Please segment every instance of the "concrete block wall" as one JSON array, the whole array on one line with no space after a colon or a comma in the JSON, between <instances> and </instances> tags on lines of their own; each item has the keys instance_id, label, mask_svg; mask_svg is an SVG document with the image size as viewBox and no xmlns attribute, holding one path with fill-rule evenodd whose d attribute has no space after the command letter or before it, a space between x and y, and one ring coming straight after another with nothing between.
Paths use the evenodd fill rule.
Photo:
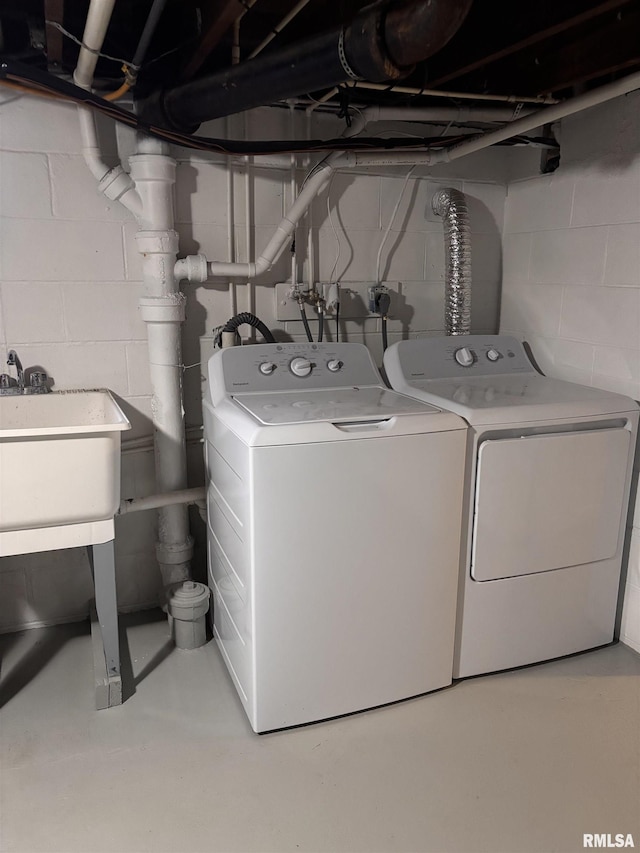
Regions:
<instances>
[{"instance_id":1,"label":"concrete block wall","mask_svg":"<svg viewBox=\"0 0 640 853\"><path fill-rule=\"evenodd\" d=\"M552 376L614 391L640 399L640 93L634 93L561 122L562 157L560 167L554 175L510 181L505 208L501 331L515 333L529 341L543 371ZM640 652L640 500L637 495L640 459L636 459L632 501L637 506L629 521L630 549L621 627L621 639Z\"/></svg>"},{"instance_id":2,"label":"concrete block wall","mask_svg":"<svg viewBox=\"0 0 640 853\"><path fill-rule=\"evenodd\" d=\"M115 393L134 427L124 440L151 435L151 402L145 329L136 307L141 290L141 269L134 239L137 227L125 210L101 196L82 159L75 107L8 93L3 95L0 116L0 216L3 250L0 266L0 353L13 346L26 366L41 365L54 379L56 388L108 387ZM409 184L381 260L384 277L401 281L411 314L408 326L392 321L390 339L406 334L434 334L443 331L443 246L441 222L426 218L434 182L457 186L469 194L473 223L476 331L491 331L497 327L501 265L500 239L505 192L500 155L489 153L452 167L417 172ZM85 617L92 591L86 554L80 549L0 559L0 632ZM406 174L404 167L380 173L336 176L330 190L330 209L342 248L336 275L346 281L373 281L378 246ZM182 254L202 251L212 259L228 260L226 163L218 156L177 149L176 220ZM150 607L157 601L160 579L155 560L155 512L118 518L116 542L119 604L123 610ZM187 316L183 339L184 375L187 424L201 425L201 338L210 341L212 329L233 314L228 281L213 281L203 285L185 285ZM290 199L290 172L256 167L250 167L249 241L252 255L266 244ZM263 109L250 114L245 128L243 117L202 127L202 134L256 138L285 138L290 132L287 112ZM273 283L287 280L291 269L287 250L271 272L251 286L256 313L282 337L300 337L300 323L277 323ZM155 490L153 452L144 447L122 454L122 493L124 498L149 494ZM327 218L326 193L312 209L317 279L329 278L336 253L335 235ZM246 260L246 205L242 162L234 172L234 247L237 260ZM130 131L100 122L101 139L106 157L134 153L135 141ZM376 319L346 324L347 338L369 344L380 362L380 335ZM202 482L201 447L196 440L188 445L191 486ZM236 311L248 310L250 287L240 281L236 287ZM318 135L339 135L343 127L319 118ZM299 229L300 273L307 280L304 257L306 232ZM193 530L201 546L204 532L194 513Z\"/></svg>"},{"instance_id":3,"label":"concrete block wall","mask_svg":"<svg viewBox=\"0 0 640 853\"><path fill-rule=\"evenodd\" d=\"M15 347L25 367L40 365L53 377L56 389L110 387L133 425L131 431L123 434L125 439L151 436L151 401L148 377L145 327L139 318L137 303L142 286L134 275L126 245L129 213L100 195L81 155L75 107L4 93L0 113L0 331L0 368L3 373L6 349ZM84 618L93 592L85 549L70 550L0 558L0 631ZM157 600L159 574L155 560L155 512L146 512L118 519L116 541L119 603L123 610L154 605ZM140 496L154 492L155 484L153 453L145 448L122 456L122 496ZM107 156L115 156L119 144L112 127L100 125Z\"/></svg>"}]
</instances>

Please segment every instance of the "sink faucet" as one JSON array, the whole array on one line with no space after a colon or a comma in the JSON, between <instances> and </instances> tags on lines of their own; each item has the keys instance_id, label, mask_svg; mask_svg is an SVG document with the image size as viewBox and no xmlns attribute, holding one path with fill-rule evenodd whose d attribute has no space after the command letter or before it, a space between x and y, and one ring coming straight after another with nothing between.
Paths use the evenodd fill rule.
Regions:
<instances>
[{"instance_id":1,"label":"sink faucet","mask_svg":"<svg viewBox=\"0 0 640 853\"><path fill-rule=\"evenodd\" d=\"M7 360L7 366L15 366L17 374L18 387L22 392L25 387L24 370L21 362L15 350L9 350Z\"/></svg>"}]
</instances>

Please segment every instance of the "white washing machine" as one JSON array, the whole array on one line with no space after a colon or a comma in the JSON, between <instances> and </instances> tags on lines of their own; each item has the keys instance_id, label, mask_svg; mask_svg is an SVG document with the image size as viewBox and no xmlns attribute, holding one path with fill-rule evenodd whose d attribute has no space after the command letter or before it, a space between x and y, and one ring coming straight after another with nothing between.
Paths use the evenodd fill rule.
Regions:
<instances>
[{"instance_id":1,"label":"white washing machine","mask_svg":"<svg viewBox=\"0 0 640 853\"><path fill-rule=\"evenodd\" d=\"M262 732L351 713L432 691L451 683L467 424L455 415L386 389L365 346L334 343L311 344L285 343L222 349L208 363L208 390L204 400L208 509L209 582L213 593L213 632L254 731Z\"/></svg>"},{"instance_id":2,"label":"white washing machine","mask_svg":"<svg viewBox=\"0 0 640 853\"><path fill-rule=\"evenodd\" d=\"M608 644L613 638L638 412L638 404L625 396L541 376L532 366L520 341L500 335L436 338L398 342L385 352L384 366L392 388L457 413L469 423L467 471L454 677L462 677L529 664Z\"/></svg>"}]
</instances>

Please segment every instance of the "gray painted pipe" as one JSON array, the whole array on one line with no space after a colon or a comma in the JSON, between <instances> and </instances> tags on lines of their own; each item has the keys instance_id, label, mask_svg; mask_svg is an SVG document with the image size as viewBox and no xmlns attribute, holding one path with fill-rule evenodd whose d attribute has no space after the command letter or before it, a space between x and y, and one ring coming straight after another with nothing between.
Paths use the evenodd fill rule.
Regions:
<instances>
[{"instance_id":1,"label":"gray painted pipe","mask_svg":"<svg viewBox=\"0 0 640 853\"><path fill-rule=\"evenodd\" d=\"M444 188L436 193L432 200L432 207L435 213L443 218L445 241L445 331L446 335L468 335L471 329L471 236L469 216L465 197L463 193L453 188Z\"/></svg>"}]
</instances>

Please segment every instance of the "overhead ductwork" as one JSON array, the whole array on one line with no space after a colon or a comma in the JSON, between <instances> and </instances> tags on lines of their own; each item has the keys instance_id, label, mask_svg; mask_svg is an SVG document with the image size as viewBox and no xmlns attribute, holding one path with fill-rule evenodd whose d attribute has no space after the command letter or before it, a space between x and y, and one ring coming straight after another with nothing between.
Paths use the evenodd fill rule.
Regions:
<instances>
[{"instance_id":1,"label":"overhead ductwork","mask_svg":"<svg viewBox=\"0 0 640 853\"><path fill-rule=\"evenodd\" d=\"M445 241L445 335L469 335L471 330L471 237L469 216L465 197L463 193L453 188L444 188L436 193L432 200L433 211L443 218Z\"/></svg>"},{"instance_id":2,"label":"overhead ductwork","mask_svg":"<svg viewBox=\"0 0 640 853\"><path fill-rule=\"evenodd\" d=\"M281 100L332 87L351 80L364 80L383 83L399 80L411 73L416 63L425 60L443 47L457 31L468 13L472 0L403 0L403 2L377 3L362 10L350 24L256 58L164 91L156 92L138 103L139 114L146 123L192 133L203 122Z\"/></svg>"}]
</instances>

